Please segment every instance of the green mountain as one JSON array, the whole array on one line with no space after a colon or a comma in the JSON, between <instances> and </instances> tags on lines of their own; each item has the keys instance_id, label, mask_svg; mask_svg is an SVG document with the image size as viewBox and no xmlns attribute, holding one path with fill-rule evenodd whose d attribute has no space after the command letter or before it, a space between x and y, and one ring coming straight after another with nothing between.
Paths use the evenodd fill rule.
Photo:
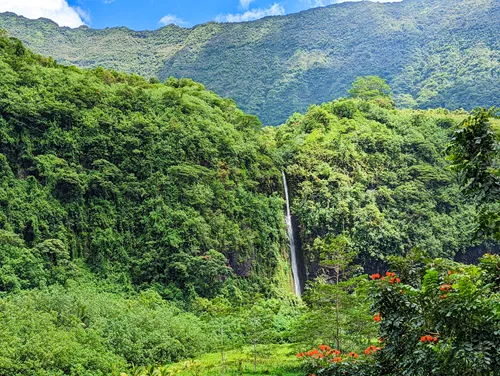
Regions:
<instances>
[{"instance_id":1,"label":"green mountain","mask_svg":"<svg viewBox=\"0 0 500 376\"><path fill-rule=\"evenodd\" d=\"M475 209L463 199L454 174L448 168L443 149L459 122L469 115L466 111L396 109L384 82L379 78L359 79L351 92L354 97L311 106L305 114L294 114L282 126L262 128L258 119L241 111L231 99L224 99L190 79L168 78L165 83L100 68L86 70L57 64L53 59L35 54L0 30L0 343L0 374L8 376L31 375L59 376L144 375L218 375L227 368L227 375L256 374L304 375L305 371L282 344L293 344L301 349L337 340L360 354L376 337L387 338L387 351L402 348L406 352L384 357L388 371L375 372L373 359L362 357L359 364L345 361L353 372L325 373L333 376L366 374L381 375L402 374L392 363L401 357L404 369L447 367L492 369L499 362L482 361L498 351L498 332L498 258L485 257L480 269L456 264L448 259L476 244L486 251L486 242L473 242ZM310 283L301 301L293 297L284 216L282 168L286 173ZM430 349L425 365L413 354L421 334L438 332L441 342L451 344L458 355L473 347L477 357L449 365L447 348ZM383 273L392 260L401 278L373 282L369 301L367 278L357 265ZM185 361L175 370L158 366L208 353L213 364L204 369L196 361ZM259 364L260 374L249 370L249 358L257 368L257 356L269 359L270 354L283 357L274 370ZM458 323L459 336L449 324L456 312L467 313ZM331 285L332 269L341 273L342 282ZM225 351L235 349L238 357L226 362ZM451 298L440 304L443 285ZM409 345L393 347L390 341L403 341ZM373 315L383 324L378 334ZM492 345L483 350L482 338ZM432 261L426 255L445 258ZM470 345L470 332L476 333Z\"/></svg>"},{"instance_id":2,"label":"green mountain","mask_svg":"<svg viewBox=\"0 0 500 376\"><path fill-rule=\"evenodd\" d=\"M136 285L158 285L161 295L175 298L200 296L213 297L224 287L271 294L273 288L283 283L288 288L288 280L278 279L286 253L282 198L274 193L281 181L281 175L272 158L272 152L263 140L258 120L236 108L232 100L223 99L189 79L170 80L168 85L150 83L141 77L114 73L100 69L86 71L57 65L52 59L38 56L25 49L21 43L0 36L0 237L10 244L6 253L0 253L0 265L14 265L0 273L0 291L40 285L41 281L53 280L48 273L38 271L44 260L55 267L70 260L83 259L93 269L101 274L121 273Z\"/></svg>"},{"instance_id":3,"label":"green mountain","mask_svg":"<svg viewBox=\"0 0 500 376\"><path fill-rule=\"evenodd\" d=\"M213 22L186 29L171 25L155 31L135 31L124 28L98 30L82 27L77 29L61 28L49 20L28 20L10 13L0 14L0 26L38 53L53 57L60 63L94 68L99 67L164 79L170 76L191 78L202 83L220 95L233 98L244 111L259 116L265 125L279 125L296 111L304 112L311 103L319 104L345 95L347 89L357 76L376 75L385 78L394 90L396 102L402 106L424 108L446 107L471 109L477 106L488 106L500 103L500 27L500 3L496 0L406 0L396 3L349 2L280 17L272 17L246 23L221 24Z\"/></svg>"}]
</instances>

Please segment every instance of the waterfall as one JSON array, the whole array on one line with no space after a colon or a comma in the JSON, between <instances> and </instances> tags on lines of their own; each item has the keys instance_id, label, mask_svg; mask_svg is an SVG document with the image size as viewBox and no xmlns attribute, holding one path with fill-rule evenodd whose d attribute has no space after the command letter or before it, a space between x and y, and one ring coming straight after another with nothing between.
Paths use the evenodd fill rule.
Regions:
<instances>
[{"instance_id":1,"label":"waterfall","mask_svg":"<svg viewBox=\"0 0 500 376\"><path fill-rule=\"evenodd\" d=\"M299 268L299 260L294 231L294 227L292 221L292 217L290 208L290 204L288 187L285 173L282 170L282 174L284 187L286 202L286 220L287 230L289 238L290 250L290 255L292 270L293 277L295 290L296 295L300 297L302 292L300 269Z\"/></svg>"}]
</instances>

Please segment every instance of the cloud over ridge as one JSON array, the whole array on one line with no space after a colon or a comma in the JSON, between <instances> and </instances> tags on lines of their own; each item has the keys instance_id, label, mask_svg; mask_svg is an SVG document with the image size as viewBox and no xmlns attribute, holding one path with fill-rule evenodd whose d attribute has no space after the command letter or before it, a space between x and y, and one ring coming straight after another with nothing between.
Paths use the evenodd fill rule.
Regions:
<instances>
[{"instance_id":1,"label":"cloud over ridge","mask_svg":"<svg viewBox=\"0 0 500 376\"><path fill-rule=\"evenodd\" d=\"M30 19L47 18L55 22L60 26L66 26L74 28L85 24L84 19L89 23L90 16L79 7L70 7L66 0L0 0L0 12L12 12Z\"/></svg>"},{"instance_id":2,"label":"cloud over ridge","mask_svg":"<svg viewBox=\"0 0 500 376\"><path fill-rule=\"evenodd\" d=\"M238 14L222 14L217 16L216 19L217 22L245 22L254 20L262 18L268 16L276 16L285 14L285 10L283 6L279 4L275 3L268 8L263 9L261 8L247 10L246 12Z\"/></svg>"},{"instance_id":3,"label":"cloud over ridge","mask_svg":"<svg viewBox=\"0 0 500 376\"><path fill-rule=\"evenodd\" d=\"M183 19L171 14L166 15L160 19L159 24L165 26L170 24L174 24L178 26L184 27L189 26L189 23L184 20Z\"/></svg>"}]
</instances>

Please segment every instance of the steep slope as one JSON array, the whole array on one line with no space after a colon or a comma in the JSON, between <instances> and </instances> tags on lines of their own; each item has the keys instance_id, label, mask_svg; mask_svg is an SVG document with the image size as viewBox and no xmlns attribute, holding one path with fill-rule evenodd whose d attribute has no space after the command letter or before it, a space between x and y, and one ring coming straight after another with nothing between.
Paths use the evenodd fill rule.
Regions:
<instances>
[{"instance_id":1,"label":"steep slope","mask_svg":"<svg viewBox=\"0 0 500 376\"><path fill-rule=\"evenodd\" d=\"M346 243L340 249L354 252L359 262L369 271L381 272L389 256L404 255L416 248L434 257L453 258L475 245L481 245L481 254L499 248L497 244L473 242L475 212L472 206L466 203L460 191L455 175L448 168L443 151L453 129L468 113L443 110L416 111L412 110L395 110L382 103L362 101L358 99L342 99L319 106L312 106L305 115L295 114L283 126L266 128L274 137L285 164L292 197L292 212L296 215L302 244L308 261L309 278L320 274L329 257L317 243L319 239Z\"/></svg>"},{"instance_id":2,"label":"steep slope","mask_svg":"<svg viewBox=\"0 0 500 376\"><path fill-rule=\"evenodd\" d=\"M271 157L271 152L262 139L258 120L238 109L232 100L222 99L191 80L170 80L168 85L149 83L141 77L114 73L101 69L81 71L77 68L59 66L51 59L33 55L20 42L0 36L0 263L4 268L0 273L0 291L35 286L52 278L39 270L43 260L56 269L70 260L82 259L98 273L120 275L138 285L155 285L163 296L179 299L216 296L224 287L272 294L286 249L282 198L272 193L281 183L280 174Z\"/></svg>"},{"instance_id":3,"label":"steep slope","mask_svg":"<svg viewBox=\"0 0 500 376\"><path fill-rule=\"evenodd\" d=\"M0 26L22 40L37 52L52 56L62 63L76 64L81 67L105 67L164 79L169 76L189 77L201 82L220 95L233 98L245 111L259 116L266 125L278 125L295 111L305 111L311 103L321 103L344 95L357 75L378 75L387 79L395 91L398 105L425 108L442 106L452 109L461 107L469 109L479 105L488 106L500 103L500 27L500 3L495 0L406 0L397 3L348 2L281 17L271 17L253 22L229 24L209 23L186 30L173 25L154 31L137 32L124 28L95 30L84 27L77 29L60 28L49 20L29 20L7 13L0 16Z\"/></svg>"}]
</instances>

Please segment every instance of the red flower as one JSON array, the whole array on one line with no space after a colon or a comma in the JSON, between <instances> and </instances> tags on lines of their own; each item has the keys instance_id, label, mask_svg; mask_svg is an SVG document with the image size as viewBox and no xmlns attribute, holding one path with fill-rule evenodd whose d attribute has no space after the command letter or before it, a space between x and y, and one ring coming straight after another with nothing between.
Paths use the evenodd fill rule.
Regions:
<instances>
[{"instance_id":1,"label":"red flower","mask_svg":"<svg viewBox=\"0 0 500 376\"><path fill-rule=\"evenodd\" d=\"M378 313L373 317L375 318L373 318L375 322L380 322L381 320L380 313Z\"/></svg>"},{"instance_id":2,"label":"red flower","mask_svg":"<svg viewBox=\"0 0 500 376\"><path fill-rule=\"evenodd\" d=\"M440 286L440 291L449 291L452 287L452 286L448 284L444 284Z\"/></svg>"},{"instance_id":3,"label":"red flower","mask_svg":"<svg viewBox=\"0 0 500 376\"><path fill-rule=\"evenodd\" d=\"M447 298L447 294L443 294L445 295L441 295L440 298L440 299L444 299Z\"/></svg>"},{"instance_id":4,"label":"red flower","mask_svg":"<svg viewBox=\"0 0 500 376\"><path fill-rule=\"evenodd\" d=\"M364 350L364 352L366 355L370 355L373 352L375 352L381 349L376 347L377 346L372 345L368 347Z\"/></svg>"},{"instance_id":5,"label":"red flower","mask_svg":"<svg viewBox=\"0 0 500 376\"><path fill-rule=\"evenodd\" d=\"M434 337L430 335L425 335L420 338L420 342L424 343L427 342L432 342L436 343L438 342L438 338Z\"/></svg>"},{"instance_id":6,"label":"red flower","mask_svg":"<svg viewBox=\"0 0 500 376\"><path fill-rule=\"evenodd\" d=\"M396 278L395 282L396 280L396 283L400 283L401 281L401 279L400 278Z\"/></svg>"},{"instance_id":7,"label":"red flower","mask_svg":"<svg viewBox=\"0 0 500 376\"><path fill-rule=\"evenodd\" d=\"M380 277L381 277L379 273L375 273L377 274L372 274L371 277L372 280L380 279Z\"/></svg>"},{"instance_id":8,"label":"red flower","mask_svg":"<svg viewBox=\"0 0 500 376\"><path fill-rule=\"evenodd\" d=\"M391 272L387 271L389 272L386 272L386 276L389 277L395 277L396 275L395 273Z\"/></svg>"}]
</instances>

